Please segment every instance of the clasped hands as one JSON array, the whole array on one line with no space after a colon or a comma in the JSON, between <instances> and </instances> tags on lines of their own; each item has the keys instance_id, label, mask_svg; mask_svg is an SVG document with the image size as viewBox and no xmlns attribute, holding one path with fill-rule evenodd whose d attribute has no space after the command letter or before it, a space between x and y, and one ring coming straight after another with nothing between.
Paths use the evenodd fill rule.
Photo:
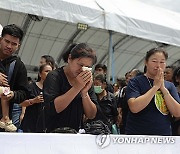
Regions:
<instances>
[{"instance_id":1,"label":"clasped hands","mask_svg":"<svg viewBox=\"0 0 180 154\"><path fill-rule=\"evenodd\" d=\"M76 78L75 80L74 87L81 91L81 93L85 93L89 91L88 90L91 88L93 81L92 76L92 72L87 70L86 71L82 71Z\"/></svg>"},{"instance_id":2,"label":"clasped hands","mask_svg":"<svg viewBox=\"0 0 180 154\"><path fill-rule=\"evenodd\" d=\"M168 89L165 88L164 81L164 73L162 68L159 68L155 77L154 76L154 81L153 86L154 86L158 89L156 90L160 89L163 93L163 91Z\"/></svg>"}]
</instances>

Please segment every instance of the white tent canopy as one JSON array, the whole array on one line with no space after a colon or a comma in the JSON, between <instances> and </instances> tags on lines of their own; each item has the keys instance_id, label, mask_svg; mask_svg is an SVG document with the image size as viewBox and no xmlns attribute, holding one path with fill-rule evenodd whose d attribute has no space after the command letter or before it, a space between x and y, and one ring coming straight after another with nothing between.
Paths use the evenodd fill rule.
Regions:
<instances>
[{"instance_id":1,"label":"white tent canopy","mask_svg":"<svg viewBox=\"0 0 180 154\"><path fill-rule=\"evenodd\" d=\"M108 29L130 35L150 40L154 40L159 42L163 42L169 44L176 45L180 46L180 22L176 22L180 20L180 14L170 11L166 9L145 4L136 0L110 0L112 1L104 0L98 0L100 6L104 8L106 16L106 24L107 24L105 28Z\"/></svg>"},{"instance_id":2,"label":"white tent canopy","mask_svg":"<svg viewBox=\"0 0 180 154\"><path fill-rule=\"evenodd\" d=\"M45 0L27 0L29 1L20 0L16 1L12 0L1 0L0 3L0 7L4 9L11 10L19 12L27 13L50 18L53 19L75 23L81 22L82 23L86 23L90 26L96 27L99 28L104 28L104 24L103 13L94 0L51 0L53 1Z\"/></svg>"},{"instance_id":3,"label":"white tent canopy","mask_svg":"<svg viewBox=\"0 0 180 154\"><path fill-rule=\"evenodd\" d=\"M113 63L112 74L119 77L124 75L128 71L133 68L143 69L143 58L147 50L158 45L166 45L165 47L169 54L168 65L174 64L179 61L180 54L180 50L178 46L180 46L180 30L179 32L180 24L180 16L178 13L150 5L145 4L138 0L110 0L62 0L27 0L29 1L20 0L16 1L12 0L0 0L0 24L4 25L12 23L15 23L22 26L27 31L21 47L19 54L26 65L31 66L38 66L41 55L48 54L53 56L57 61L61 56L63 51L69 43L75 42L86 42L93 48L96 50L98 58L98 63L103 63L107 65L108 59L109 35L108 30L113 31L112 36L112 43L114 51L112 63ZM78 23L83 23L88 24L89 27L87 31L82 31L78 32L76 25ZM37 15L35 19L26 14L32 14ZM59 60L60 65L63 63ZM166 44L156 43L161 42ZM40 18L41 15L44 18Z\"/></svg>"},{"instance_id":4,"label":"white tent canopy","mask_svg":"<svg viewBox=\"0 0 180 154\"><path fill-rule=\"evenodd\" d=\"M161 8L150 5L145 4L139 1L131 0L110 0L112 1L106 0L51 0L53 1L45 0L41 1L33 0L23 1L25 0L20 0L16 1L12 0L1 0L0 7L2 8L19 12L27 13L64 21L75 23L81 22L86 23L90 26L114 31L146 39L153 40L170 44L180 46L180 21L180 14Z\"/></svg>"}]
</instances>

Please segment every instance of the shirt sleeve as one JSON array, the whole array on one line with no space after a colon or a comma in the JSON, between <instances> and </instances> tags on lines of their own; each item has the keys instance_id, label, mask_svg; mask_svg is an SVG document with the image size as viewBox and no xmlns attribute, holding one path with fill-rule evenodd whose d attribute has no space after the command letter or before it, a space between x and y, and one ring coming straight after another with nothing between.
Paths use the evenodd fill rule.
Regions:
<instances>
[{"instance_id":1,"label":"shirt sleeve","mask_svg":"<svg viewBox=\"0 0 180 154\"><path fill-rule=\"evenodd\" d=\"M44 80L43 87L43 92L44 102L48 112L48 114L52 115L57 114L54 103L55 98L59 96L60 94L61 96L60 89L60 88L62 85L60 81L61 76L58 76L58 72L56 70L54 71L53 71L49 73L48 74L45 81Z\"/></svg>"},{"instance_id":2,"label":"shirt sleeve","mask_svg":"<svg viewBox=\"0 0 180 154\"><path fill-rule=\"evenodd\" d=\"M172 83L168 83L170 84L170 88L168 89L172 97L179 103L180 103L180 99L178 93L178 92L174 84Z\"/></svg>"},{"instance_id":3,"label":"shirt sleeve","mask_svg":"<svg viewBox=\"0 0 180 154\"><path fill-rule=\"evenodd\" d=\"M136 78L134 78L130 80L127 86L126 93L127 102L130 98L136 98L140 96L141 95L140 90L140 88L138 82Z\"/></svg>"},{"instance_id":4,"label":"shirt sleeve","mask_svg":"<svg viewBox=\"0 0 180 154\"><path fill-rule=\"evenodd\" d=\"M13 73L10 84L12 92L13 91L14 91L14 95L13 99L9 100L12 102L14 102L18 104L22 102L29 97L28 86L27 75L27 71L24 64L21 60L17 59L14 70L15 73Z\"/></svg>"}]
</instances>

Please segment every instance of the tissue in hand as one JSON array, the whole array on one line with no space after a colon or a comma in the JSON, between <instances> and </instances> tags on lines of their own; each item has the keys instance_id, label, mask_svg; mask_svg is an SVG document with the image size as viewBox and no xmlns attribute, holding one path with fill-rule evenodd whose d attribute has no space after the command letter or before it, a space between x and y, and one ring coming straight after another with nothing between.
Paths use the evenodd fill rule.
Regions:
<instances>
[{"instance_id":1,"label":"tissue in hand","mask_svg":"<svg viewBox=\"0 0 180 154\"><path fill-rule=\"evenodd\" d=\"M7 95L11 92L10 91L8 87L4 87L0 86L0 96L2 94Z\"/></svg>"},{"instance_id":2,"label":"tissue in hand","mask_svg":"<svg viewBox=\"0 0 180 154\"><path fill-rule=\"evenodd\" d=\"M90 71L93 69L88 67L83 66L82 69L83 71L87 71L85 70Z\"/></svg>"}]
</instances>

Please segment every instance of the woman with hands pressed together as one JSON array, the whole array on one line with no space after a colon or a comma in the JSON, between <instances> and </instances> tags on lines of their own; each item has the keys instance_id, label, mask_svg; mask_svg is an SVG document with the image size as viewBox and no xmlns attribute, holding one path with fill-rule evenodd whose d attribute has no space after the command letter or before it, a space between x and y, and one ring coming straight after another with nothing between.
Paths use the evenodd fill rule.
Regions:
<instances>
[{"instance_id":1,"label":"woman with hands pressed together","mask_svg":"<svg viewBox=\"0 0 180 154\"><path fill-rule=\"evenodd\" d=\"M126 129L126 134L145 135L171 135L171 129L170 116L172 115L176 117L180 117L180 99L178 95L177 91L173 83L164 80L164 72L166 65L166 61L168 57L167 53L163 49L159 48L153 48L147 52L145 59L145 74L136 77L130 80L127 87L127 98L130 111L128 115Z\"/></svg>"},{"instance_id":2,"label":"woman with hands pressed together","mask_svg":"<svg viewBox=\"0 0 180 154\"><path fill-rule=\"evenodd\" d=\"M46 113L45 116L47 132L50 132L57 128L69 127L78 131L82 124L83 114L87 117L91 119L95 117L97 110L96 105L97 99L92 87L93 80L92 77L92 72L89 70L83 70L83 67L92 67L96 62L96 56L95 51L91 49L86 43L81 43L76 45L74 44L70 46L68 50L63 54L63 59L68 64L49 73L44 83L44 90L43 90L45 105L45 109Z\"/></svg>"}]
</instances>

